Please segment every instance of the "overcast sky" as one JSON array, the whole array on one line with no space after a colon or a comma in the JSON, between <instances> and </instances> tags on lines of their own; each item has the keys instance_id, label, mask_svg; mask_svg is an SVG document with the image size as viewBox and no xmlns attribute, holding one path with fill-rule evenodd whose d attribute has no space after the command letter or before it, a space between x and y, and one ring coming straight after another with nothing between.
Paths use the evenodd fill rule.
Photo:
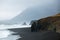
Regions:
<instances>
[{"instance_id":1,"label":"overcast sky","mask_svg":"<svg viewBox=\"0 0 60 40\"><path fill-rule=\"evenodd\" d=\"M27 8L38 5L45 5L49 3L57 3L57 0L0 0L0 20L7 20L12 18L16 16L20 13L24 11L22 10L25 10Z\"/></svg>"}]
</instances>

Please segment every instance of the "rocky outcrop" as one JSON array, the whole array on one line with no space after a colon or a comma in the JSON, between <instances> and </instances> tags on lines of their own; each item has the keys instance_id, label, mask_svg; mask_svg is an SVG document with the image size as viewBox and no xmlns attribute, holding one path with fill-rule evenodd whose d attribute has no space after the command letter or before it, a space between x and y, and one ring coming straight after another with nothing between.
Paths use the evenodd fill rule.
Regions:
<instances>
[{"instance_id":1,"label":"rocky outcrop","mask_svg":"<svg viewBox=\"0 0 60 40\"><path fill-rule=\"evenodd\" d=\"M34 27L35 29L36 30L31 29L32 31L36 31L34 30L39 31L49 31L47 30L53 31L60 32L60 24L59 26L60 22L60 13L59 12L58 14L48 17L37 20L38 21L34 23L36 24L33 26L34 22L31 27L32 29ZM36 25L36 26L35 27L35 25Z\"/></svg>"}]
</instances>

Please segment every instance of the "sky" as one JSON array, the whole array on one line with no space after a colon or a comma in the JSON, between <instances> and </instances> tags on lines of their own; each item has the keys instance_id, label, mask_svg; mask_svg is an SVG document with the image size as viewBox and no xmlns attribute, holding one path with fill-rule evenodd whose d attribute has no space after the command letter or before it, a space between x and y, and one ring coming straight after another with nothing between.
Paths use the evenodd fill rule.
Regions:
<instances>
[{"instance_id":1,"label":"sky","mask_svg":"<svg viewBox=\"0 0 60 40\"><path fill-rule=\"evenodd\" d=\"M40 6L50 3L55 3L53 2L57 3L57 0L0 0L0 20L9 20L13 18L22 12L27 8L39 5L42 5Z\"/></svg>"},{"instance_id":2,"label":"sky","mask_svg":"<svg viewBox=\"0 0 60 40\"><path fill-rule=\"evenodd\" d=\"M59 5L58 10L59 8L59 14L60 12L60 0L59 0L58 5Z\"/></svg>"}]
</instances>

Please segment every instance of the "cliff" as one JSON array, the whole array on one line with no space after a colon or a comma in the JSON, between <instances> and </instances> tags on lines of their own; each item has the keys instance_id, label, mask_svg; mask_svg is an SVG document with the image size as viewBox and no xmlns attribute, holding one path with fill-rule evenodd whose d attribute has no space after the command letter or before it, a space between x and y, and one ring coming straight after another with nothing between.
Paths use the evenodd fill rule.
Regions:
<instances>
[{"instance_id":1,"label":"cliff","mask_svg":"<svg viewBox=\"0 0 60 40\"><path fill-rule=\"evenodd\" d=\"M58 14L44 18L37 20L36 25L37 26L34 25L35 30L34 28L34 30L38 31L42 31L40 30L45 31L49 31L47 30L52 31L60 32L60 13L58 13ZM32 29L33 31L33 26L31 27ZM34 24L33 22L32 26Z\"/></svg>"}]
</instances>

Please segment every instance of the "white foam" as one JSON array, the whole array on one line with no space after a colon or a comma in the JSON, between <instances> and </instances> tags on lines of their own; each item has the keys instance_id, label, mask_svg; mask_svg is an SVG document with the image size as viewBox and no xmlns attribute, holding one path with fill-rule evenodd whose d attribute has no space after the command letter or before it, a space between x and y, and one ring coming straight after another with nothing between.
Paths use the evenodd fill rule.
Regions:
<instances>
[{"instance_id":1,"label":"white foam","mask_svg":"<svg viewBox=\"0 0 60 40\"><path fill-rule=\"evenodd\" d=\"M12 34L16 33L8 30L0 30L0 40L15 40L19 38L23 38L18 35L12 35Z\"/></svg>"},{"instance_id":2,"label":"white foam","mask_svg":"<svg viewBox=\"0 0 60 40\"><path fill-rule=\"evenodd\" d=\"M18 28L22 28L31 27L31 25L22 25L16 24L18 25L0 25L0 29L9 29Z\"/></svg>"},{"instance_id":3,"label":"white foam","mask_svg":"<svg viewBox=\"0 0 60 40\"><path fill-rule=\"evenodd\" d=\"M5 38L9 36L10 34L11 36L11 32L7 30L0 30L0 38Z\"/></svg>"}]
</instances>

